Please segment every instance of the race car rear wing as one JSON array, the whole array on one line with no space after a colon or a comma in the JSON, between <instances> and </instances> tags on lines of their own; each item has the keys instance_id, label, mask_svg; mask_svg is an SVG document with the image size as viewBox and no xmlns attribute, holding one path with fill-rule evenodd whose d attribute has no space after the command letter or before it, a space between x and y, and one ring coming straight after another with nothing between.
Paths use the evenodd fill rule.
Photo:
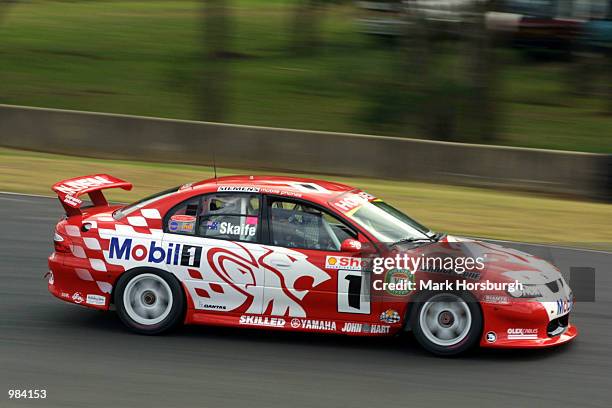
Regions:
<instances>
[{"instance_id":1,"label":"race car rear wing","mask_svg":"<svg viewBox=\"0 0 612 408\"><path fill-rule=\"evenodd\" d=\"M101 190L112 188L120 188L126 190L131 190L133 186L131 183L125 181L106 174L96 174L94 175L84 176L60 181L52 186L52 190L55 191L68 216L77 215L81 214L81 206L84 202L78 197L84 194L88 194L94 207L103 206L108 206L108 203Z\"/></svg>"}]
</instances>

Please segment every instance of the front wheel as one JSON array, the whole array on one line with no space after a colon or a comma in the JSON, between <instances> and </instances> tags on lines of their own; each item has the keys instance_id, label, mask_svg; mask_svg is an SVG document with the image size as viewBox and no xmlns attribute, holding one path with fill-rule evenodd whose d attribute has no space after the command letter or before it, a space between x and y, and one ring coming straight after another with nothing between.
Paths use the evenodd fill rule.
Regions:
<instances>
[{"instance_id":1,"label":"front wheel","mask_svg":"<svg viewBox=\"0 0 612 408\"><path fill-rule=\"evenodd\" d=\"M451 356L463 353L475 346L479 341L482 330L483 322L482 313L478 304L471 294L463 292L447 292L443 293L427 293L412 307L411 319L414 335L419 344L433 354L444 356Z\"/></svg>"},{"instance_id":2,"label":"front wheel","mask_svg":"<svg viewBox=\"0 0 612 408\"><path fill-rule=\"evenodd\" d=\"M179 324L182 320L185 302L183 292L179 283L173 276L154 270L134 271L128 272L122 276L117 284L114 297L119 317L128 328L140 334L158 334L168 330Z\"/></svg>"}]
</instances>

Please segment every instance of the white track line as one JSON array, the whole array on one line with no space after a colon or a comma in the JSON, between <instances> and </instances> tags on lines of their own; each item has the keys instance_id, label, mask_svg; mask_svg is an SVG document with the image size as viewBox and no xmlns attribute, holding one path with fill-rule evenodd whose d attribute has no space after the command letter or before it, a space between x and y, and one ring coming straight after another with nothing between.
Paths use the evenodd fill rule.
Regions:
<instances>
[{"instance_id":1,"label":"white track line","mask_svg":"<svg viewBox=\"0 0 612 408\"><path fill-rule=\"evenodd\" d=\"M612 255L612 252L602 250L598 250L579 248L557 245L548 244L532 243L520 242L516 241L504 240L489 238L470 237L466 237L466 238L482 240L486 241L506 243L512 244L523 245L536 246L550 248L554 249L571 250L575 251L595 253ZM0 191L0 194L20 196L43 198L50 198L48 199L56 198L56 196L36 194L20 193L14 192Z\"/></svg>"},{"instance_id":2,"label":"white track line","mask_svg":"<svg viewBox=\"0 0 612 408\"><path fill-rule=\"evenodd\" d=\"M25 196L33 197L46 198L56 198L56 196L47 195L37 194L20 193L14 192L0 191L0 194L10 195Z\"/></svg>"},{"instance_id":3,"label":"white track line","mask_svg":"<svg viewBox=\"0 0 612 408\"><path fill-rule=\"evenodd\" d=\"M476 239L488 241L522 245L536 246L549 248L554 249L574 250L575 251L596 253L612 255L612 252L608 251L582 248L578 248L566 246L549 244L531 243L522 242L516 241L504 240L489 238L473 238Z\"/></svg>"}]
</instances>

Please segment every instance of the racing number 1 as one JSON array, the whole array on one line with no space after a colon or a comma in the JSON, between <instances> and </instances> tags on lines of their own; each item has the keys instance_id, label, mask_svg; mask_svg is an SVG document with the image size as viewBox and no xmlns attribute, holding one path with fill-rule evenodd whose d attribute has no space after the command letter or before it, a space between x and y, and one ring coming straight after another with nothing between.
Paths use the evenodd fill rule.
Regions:
<instances>
[{"instance_id":1,"label":"racing number 1","mask_svg":"<svg viewBox=\"0 0 612 408\"><path fill-rule=\"evenodd\" d=\"M338 270L338 312L362 314L370 314L370 305L367 287L364 283L364 273L360 271Z\"/></svg>"},{"instance_id":2,"label":"racing number 1","mask_svg":"<svg viewBox=\"0 0 612 408\"><path fill-rule=\"evenodd\" d=\"M180 264L183 266L199 267L201 262L202 247L196 246L184 245L181 254L181 259Z\"/></svg>"}]
</instances>

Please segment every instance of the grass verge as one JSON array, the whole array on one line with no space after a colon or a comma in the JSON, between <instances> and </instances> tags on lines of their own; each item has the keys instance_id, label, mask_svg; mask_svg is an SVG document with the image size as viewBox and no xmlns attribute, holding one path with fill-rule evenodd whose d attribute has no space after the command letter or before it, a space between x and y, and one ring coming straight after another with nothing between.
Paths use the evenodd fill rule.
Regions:
<instances>
[{"instance_id":1,"label":"grass verge","mask_svg":"<svg viewBox=\"0 0 612 408\"><path fill-rule=\"evenodd\" d=\"M417 219L434 230L455 234L530 242L549 243L603 249L612 249L612 229L608 228L612 215L612 205L483 189L421 183L359 178L298 174L302 176L331 179L359 187L383 199ZM133 182L135 187L132 191L112 190L107 193L110 199L120 201L133 201L151 193L184 183L213 177L212 167L93 159L0 148L0 191L53 195L49 186L60 180L82 175L97 173L107 173ZM252 174L246 170L219 168L218 175ZM257 171L257 174L290 174Z\"/></svg>"}]
</instances>

